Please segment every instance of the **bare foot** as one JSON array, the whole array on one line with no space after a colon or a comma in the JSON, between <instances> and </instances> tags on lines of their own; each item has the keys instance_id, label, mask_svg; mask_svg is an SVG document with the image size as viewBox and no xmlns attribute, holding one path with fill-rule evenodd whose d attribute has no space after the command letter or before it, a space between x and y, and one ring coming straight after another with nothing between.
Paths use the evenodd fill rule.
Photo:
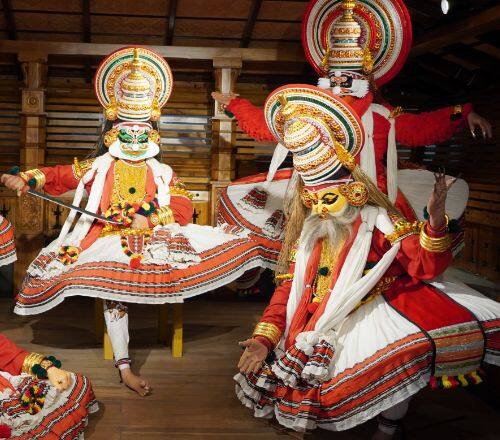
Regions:
<instances>
[{"instance_id":1,"label":"bare foot","mask_svg":"<svg viewBox=\"0 0 500 440\"><path fill-rule=\"evenodd\" d=\"M395 436L387 434L378 429L377 430L371 438L371 440L390 440Z\"/></svg>"},{"instance_id":2,"label":"bare foot","mask_svg":"<svg viewBox=\"0 0 500 440\"><path fill-rule=\"evenodd\" d=\"M130 368L126 368L128 369L121 370L121 377L124 384L130 389L134 391L140 395L140 396L144 397L150 394L152 390L149 381L140 377L140 376L134 374Z\"/></svg>"}]
</instances>

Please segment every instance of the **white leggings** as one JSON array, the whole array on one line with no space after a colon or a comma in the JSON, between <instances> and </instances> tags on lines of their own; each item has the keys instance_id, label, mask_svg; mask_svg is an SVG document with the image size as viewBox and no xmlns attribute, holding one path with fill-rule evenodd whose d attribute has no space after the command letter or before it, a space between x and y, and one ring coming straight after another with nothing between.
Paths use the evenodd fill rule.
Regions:
<instances>
[{"instance_id":1,"label":"white leggings","mask_svg":"<svg viewBox=\"0 0 500 440\"><path fill-rule=\"evenodd\" d=\"M406 414L408 410L411 397L410 397L405 400L380 413L383 417L392 421L398 421L402 419ZM389 435L393 435L398 427L394 426L390 426L387 424L379 422L378 429L385 433Z\"/></svg>"},{"instance_id":2,"label":"white leggings","mask_svg":"<svg viewBox=\"0 0 500 440\"><path fill-rule=\"evenodd\" d=\"M128 318L128 308L123 303L105 300L104 303L104 315L108 334L112 345L115 362L117 367L122 370L130 367L130 362L128 349L129 341Z\"/></svg>"}]
</instances>

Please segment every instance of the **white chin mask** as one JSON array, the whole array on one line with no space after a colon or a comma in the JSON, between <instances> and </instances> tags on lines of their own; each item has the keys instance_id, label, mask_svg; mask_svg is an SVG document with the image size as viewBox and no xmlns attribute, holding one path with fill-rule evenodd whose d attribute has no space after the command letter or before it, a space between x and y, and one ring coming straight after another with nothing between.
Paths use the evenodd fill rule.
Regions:
<instances>
[{"instance_id":1,"label":"white chin mask","mask_svg":"<svg viewBox=\"0 0 500 440\"><path fill-rule=\"evenodd\" d=\"M325 89L331 89L334 95L347 96L353 96L359 98L365 97L369 91L369 81L355 72L350 72L334 71L330 78L320 78L318 82L318 87Z\"/></svg>"},{"instance_id":2,"label":"white chin mask","mask_svg":"<svg viewBox=\"0 0 500 440\"><path fill-rule=\"evenodd\" d=\"M154 157L158 154L160 150L159 145L149 140L146 144L129 144L123 143L119 140L116 140L109 148L110 155L116 158L123 159L130 161L138 161Z\"/></svg>"},{"instance_id":3,"label":"white chin mask","mask_svg":"<svg viewBox=\"0 0 500 440\"><path fill-rule=\"evenodd\" d=\"M158 132L152 129L151 125L147 123L140 123L134 124L127 121L114 125L113 129L105 134L105 144L109 146L109 151L110 155L116 158L123 159L134 162L154 157L161 151L159 146L160 136Z\"/></svg>"}]
</instances>

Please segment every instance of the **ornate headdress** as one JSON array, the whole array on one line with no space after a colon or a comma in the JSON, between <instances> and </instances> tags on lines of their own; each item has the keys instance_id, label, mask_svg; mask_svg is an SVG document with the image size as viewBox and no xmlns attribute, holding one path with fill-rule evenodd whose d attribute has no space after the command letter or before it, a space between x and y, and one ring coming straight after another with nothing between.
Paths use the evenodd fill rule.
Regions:
<instances>
[{"instance_id":1,"label":"ornate headdress","mask_svg":"<svg viewBox=\"0 0 500 440\"><path fill-rule=\"evenodd\" d=\"M105 110L106 118L113 121L117 119L133 122L143 122L158 120L161 114L161 109L166 103L171 93L173 84L172 74L169 66L163 57L148 49L140 47L126 47L111 54L104 59L98 68L95 77L94 84L97 98Z\"/></svg>"},{"instance_id":2,"label":"ornate headdress","mask_svg":"<svg viewBox=\"0 0 500 440\"><path fill-rule=\"evenodd\" d=\"M403 65L411 47L412 29L408 11L402 0L311 0L306 11L303 21L302 40L307 60L320 75L328 74L333 77L336 72L356 72L360 75L372 73L378 86L391 80L399 71Z\"/></svg>"},{"instance_id":3,"label":"ornate headdress","mask_svg":"<svg viewBox=\"0 0 500 440\"><path fill-rule=\"evenodd\" d=\"M331 93L310 85L298 84L281 87L270 94L266 101L265 108L266 121L271 131L287 149L293 153L293 162L295 170L299 173L306 186L314 186L326 183L336 184L350 180L350 170L345 167L336 151L337 144L353 158L359 153L363 145L364 137L361 121L352 108L344 102L334 97Z\"/></svg>"},{"instance_id":4,"label":"ornate headdress","mask_svg":"<svg viewBox=\"0 0 500 440\"><path fill-rule=\"evenodd\" d=\"M280 87L271 93L265 102L265 117L270 130L284 147L293 153L293 166L304 182L306 188L314 189L337 186L346 197L351 205L360 206L368 202L384 207L390 212L398 213L397 209L362 170L355 160L363 145L364 135L362 124L354 109L327 91L310 85L298 84Z\"/></svg>"}]
</instances>

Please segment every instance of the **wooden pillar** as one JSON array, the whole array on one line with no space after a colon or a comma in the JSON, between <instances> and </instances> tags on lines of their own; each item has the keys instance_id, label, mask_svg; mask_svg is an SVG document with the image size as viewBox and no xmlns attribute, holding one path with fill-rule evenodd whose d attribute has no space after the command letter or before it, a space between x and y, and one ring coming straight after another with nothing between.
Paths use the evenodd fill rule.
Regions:
<instances>
[{"instance_id":1,"label":"wooden pillar","mask_svg":"<svg viewBox=\"0 0 500 440\"><path fill-rule=\"evenodd\" d=\"M236 122L225 114L223 109L218 103L214 103L215 107L212 122L211 178L210 218L212 226L216 224L217 206L218 197L220 190L228 185L231 180L235 178L235 153L236 131ZM234 92L238 75L239 75L242 65L242 58L215 58L213 62L215 78L215 86L216 90L224 94L229 94Z\"/></svg>"},{"instance_id":2,"label":"wooden pillar","mask_svg":"<svg viewBox=\"0 0 500 440\"><path fill-rule=\"evenodd\" d=\"M45 90L47 67L47 56L36 53L19 53L18 60L21 64L24 77L24 87L22 91L22 101L20 119L21 126L20 135L20 166L22 170L26 170L42 166L45 161L46 135ZM16 228L18 260L15 266L14 284L16 289L19 288L27 267L43 246L44 223L43 218L43 204L41 200L30 196L22 196L19 200L16 218Z\"/></svg>"}]
</instances>

